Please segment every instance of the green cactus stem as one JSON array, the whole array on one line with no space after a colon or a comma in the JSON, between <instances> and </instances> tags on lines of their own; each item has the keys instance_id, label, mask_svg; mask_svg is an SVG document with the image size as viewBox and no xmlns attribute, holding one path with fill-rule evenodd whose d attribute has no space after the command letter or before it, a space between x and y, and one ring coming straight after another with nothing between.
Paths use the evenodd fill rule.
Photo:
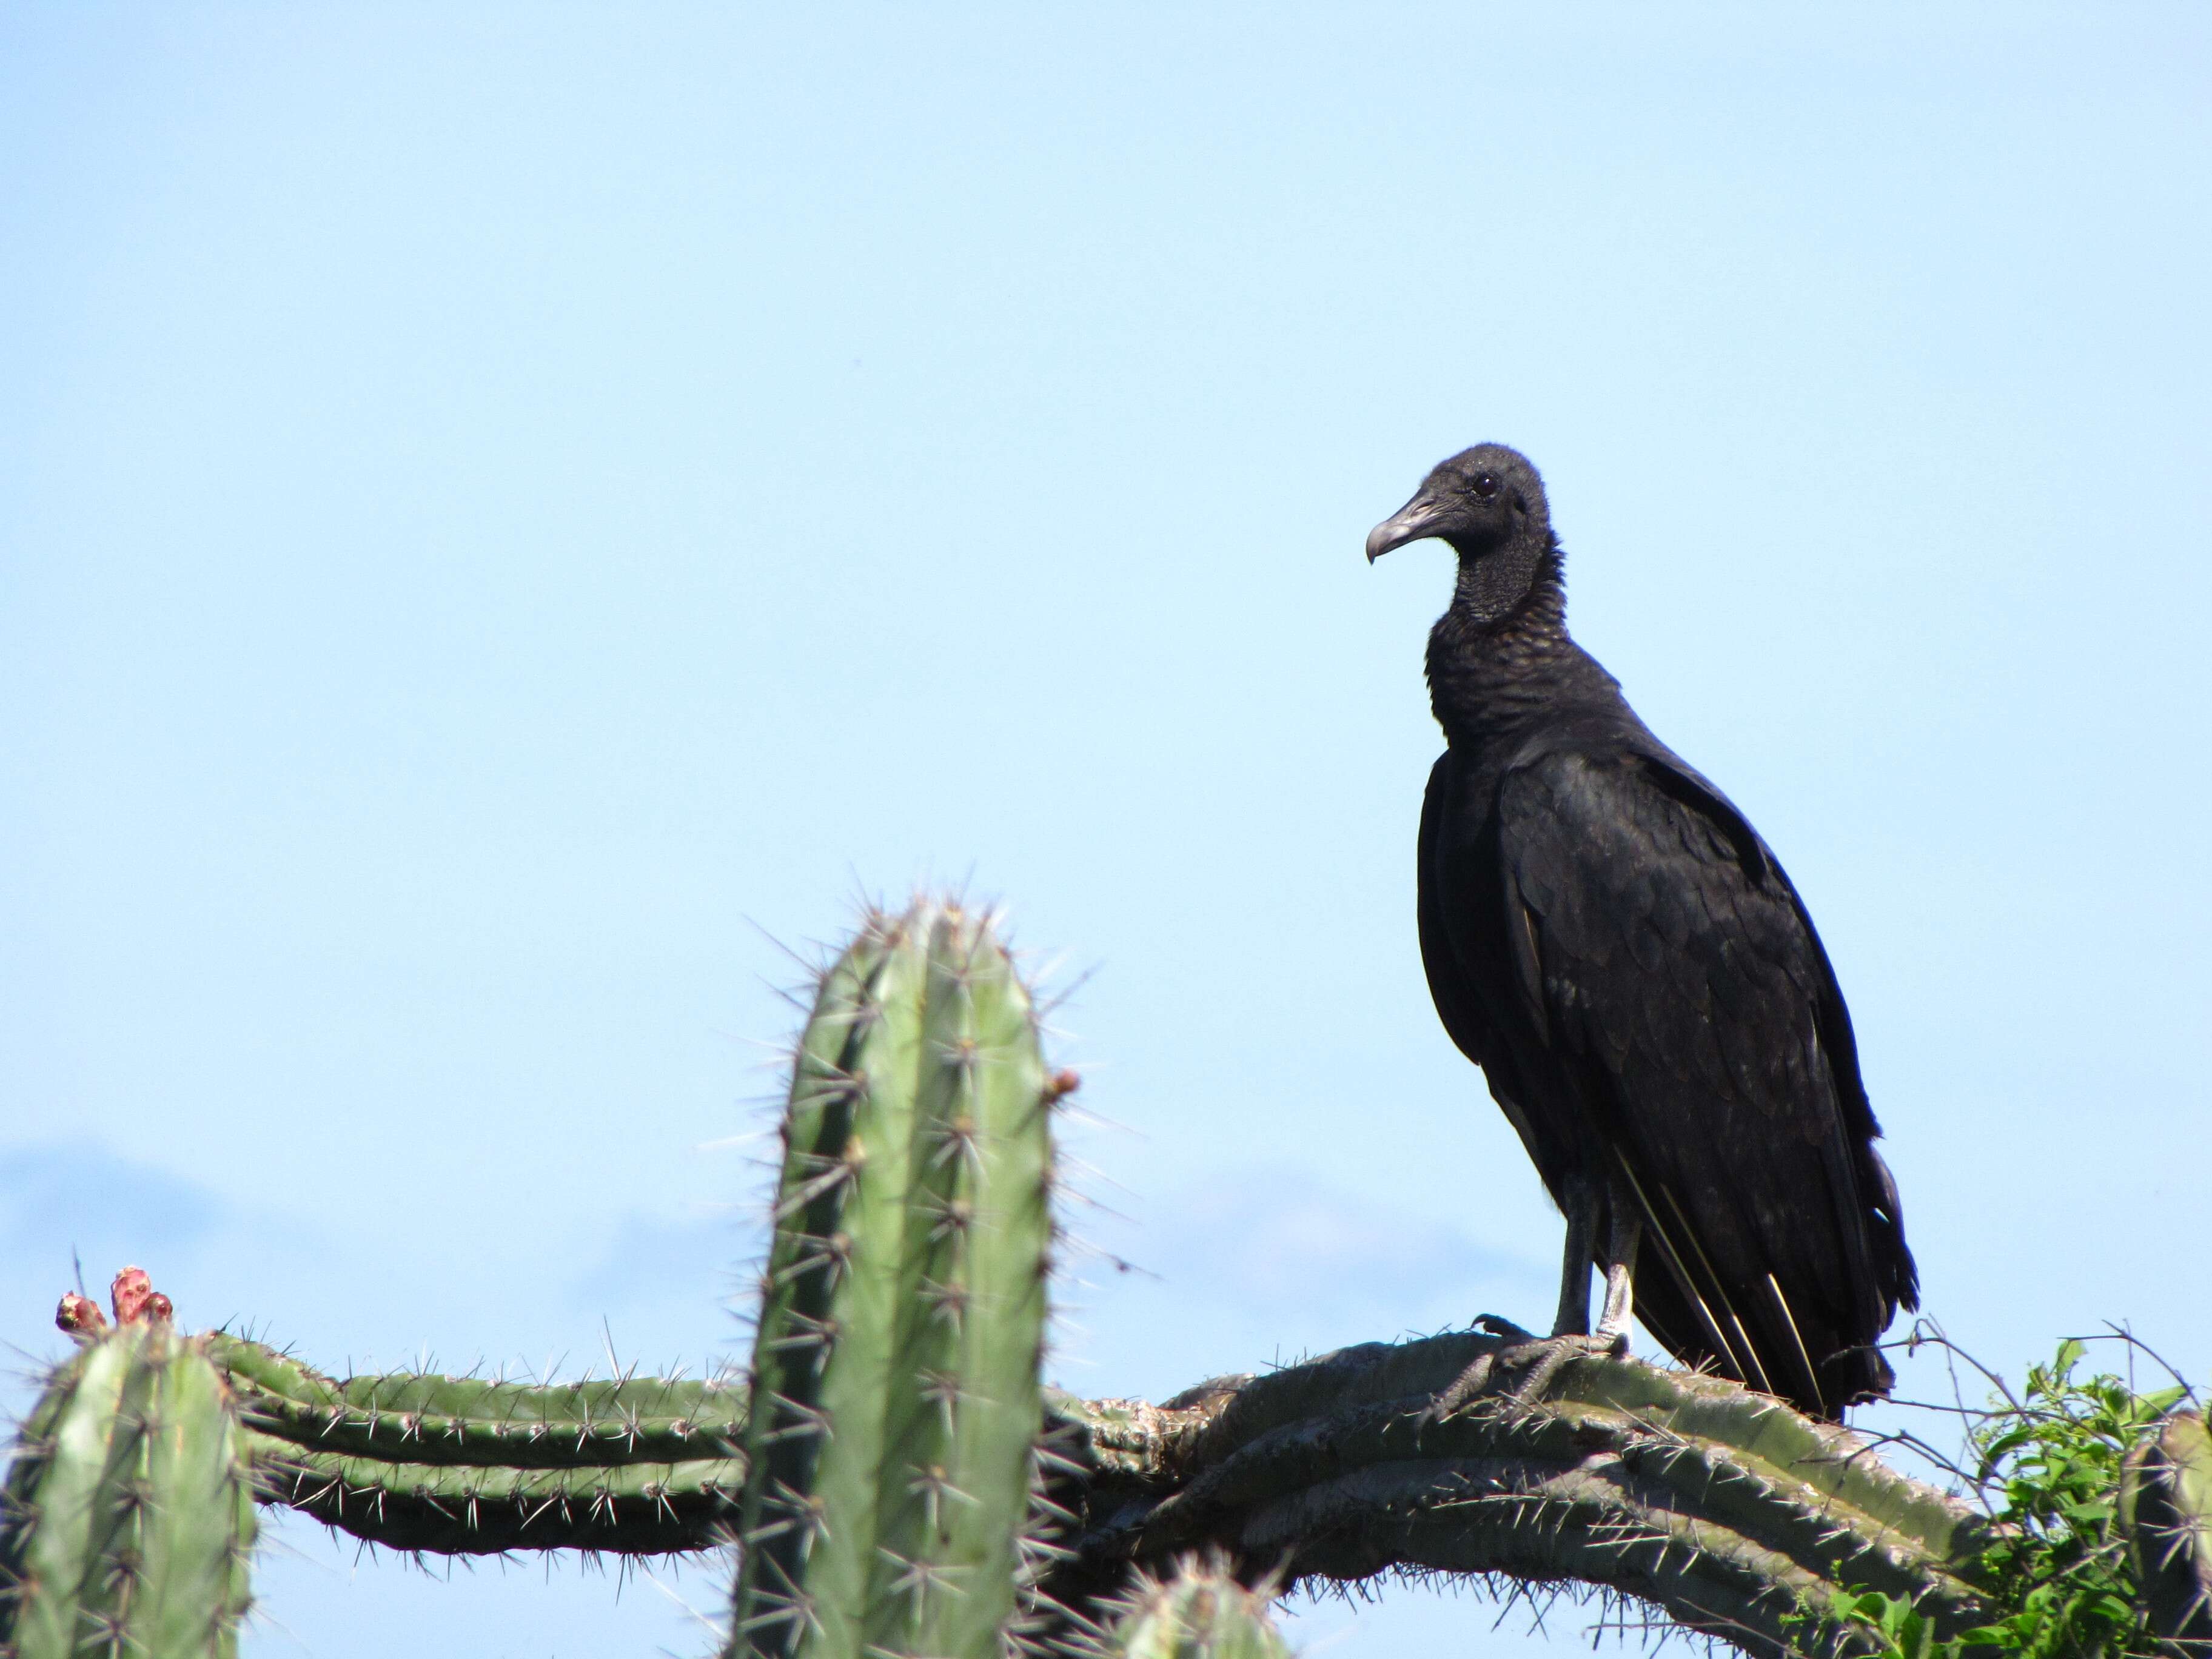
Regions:
<instances>
[{"instance_id":1,"label":"green cactus stem","mask_svg":"<svg viewBox=\"0 0 2212 1659\"><path fill-rule=\"evenodd\" d=\"M726 1526L744 1476L735 1443L744 1428L745 1390L732 1379L634 1378L538 1386L412 1372L334 1380L259 1344L219 1334L208 1339L211 1355L230 1377L253 1468L265 1496L369 1541L397 1549L462 1555L566 1547L631 1554L685 1553L710 1547Z\"/></svg>"},{"instance_id":2,"label":"green cactus stem","mask_svg":"<svg viewBox=\"0 0 2212 1659\"><path fill-rule=\"evenodd\" d=\"M995 1659L1013 1620L1042 1413L1038 1371L1051 1242L1049 1106L1057 1089L1044 1068L1030 997L986 917L948 905L919 904L899 916L876 915L824 978L795 1064L756 1347L731 1653L787 1656L927 1655L940 1659Z\"/></svg>"},{"instance_id":3,"label":"green cactus stem","mask_svg":"<svg viewBox=\"0 0 2212 1659\"><path fill-rule=\"evenodd\" d=\"M209 1338L210 1355L230 1374L249 1425L265 1436L307 1447L377 1460L409 1463L557 1468L726 1460L744 1425L745 1394L741 1381L722 1376L698 1379L630 1377L553 1384L528 1384L421 1372L332 1379L261 1345L217 1333Z\"/></svg>"},{"instance_id":4,"label":"green cactus stem","mask_svg":"<svg viewBox=\"0 0 2212 1659\"><path fill-rule=\"evenodd\" d=\"M1220 1556L1185 1558L1165 1581L1139 1572L1128 1589L1102 1610L1108 1621L1102 1637L1085 1637L1071 1644L1082 1659L1290 1659L1290 1649L1272 1620L1267 1588L1252 1589L1237 1581Z\"/></svg>"},{"instance_id":5,"label":"green cactus stem","mask_svg":"<svg viewBox=\"0 0 2212 1659\"><path fill-rule=\"evenodd\" d=\"M2181 1411L2168 1415L2130 1451L2124 1468L2118 1506L2145 1610L2155 1633L2166 1642L2199 1654L2212 1652L2212 1433L2202 1412Z\"/></svg>"},{"instance_id":6,"label":"green cactus stem","mask_svg":"<svg viewBox=\"0 0 2212 1659\"><path fill-rule=\"evenodd\" d=\"M1040 1588L1096 1625L1108 1601L1194 1551L1222 1551L1240 1570L1351 1582L1403 1568L1496 1574L1529 1583L1586 1582L1649 1603L1683 1624L1765 1655L1820 1648L1806 1619L1827 1617L1831 1589L1878 1590L1919 1607L1945 1636L1974 1626L1987 1614L1978 1560L1991 1525L1978 1511L1888 1468L1844 1429L1814 1422L1732 1382L1610 1358L1577 1360L1531 1405L1487 1400L1438 1423L1422 1418L1431 1395L1499 1340L1471 1334L1357 1347L1261 1376L1218 1379L1161 1405L1051 1395L1048 1416L1075 1437L1052 1494L1075 1516ZM253 1346L221 1338L214 1352L233 1374L254 1456L300 1475L269 1494L374 1541L428 1550L583 1547L641 1553L710 1548L732 1517L714 1499L738 1487L738 1458L629 1465L607 1460L617 1437L564 1430L538 1437L527 1468L350 1456L316 1449L314 1407L343 1391L359 1413L343 1430L409 1456L434 1441L400 1413L367 1409L464 1386L488 1403L506 1386L405 1376L333 1383ZM744 1414L736 1390L686 1382L697 1399L677 1414L731 1433ZM523 1420L557 1420L567 1392L519 1390ZM283 1380L288 1409L267 1412L252 1378ZM310 1484L342 1478L343 1504ZM1825 1644L1849 1649L1851 1632L1835 1628ZM568 1498L567 1512L541 1509L555 1493Z\"/></svg>"},{"instance_id":7,"label":"green cactus stem","mask_svg":"<svg viewBox=\"0 0 2212 1659\"><path fill-rule=\"evenodd\" d=\"M127 1322L106 1329L88 1319L82 1348L54 1371L21 1431L0 1502L0 1652L11 1659L65 1659L86 1652L129 1653L139 1659L214 1659L235 1654L237 1627L249 1603L249 1559L256 1526L253 1494L229 1393L200 1341L180 1337L166 1318L147 1318L145 1300L132 1301Z\"/></svg>"},{"instance_id":8,"label":"green cactus stem","mask_svg":"<svg viewBox=\"0 0 2212 1659\"><path fill-rule=\"evenodd\" d=\"M1968 1506L1886 1468L1853 1436L1729 1382L1622 1360L1585 1358L1564 1368L1540 1402L1486 1399L1437 1422L1423 1415L1432 1395L1498 1340L1471 1334L1358 1347L1265 1376L1222 1379L1158 1407L1137 1401L1053 1402L1089 1425L1092 1477L1078 1501L1085 1522L1046 1591L1071 1604L1112 1589L1115 1571L1157 1565L1200 1545L1220 1548L1246 1569L1280 1570L1285 1579L1359 1580L1397 1568L1504 1576L1526 1583L1581 1582L1652 1604L1677 1623L1765 1655L1855 1646L1853 1633L1826 1621L1832 1588L1878 1589L1917 1607L1946 1637L1972 1627L1987 1613L1977 1565L1990 1523Z\"/></svg>"}]
</instances>

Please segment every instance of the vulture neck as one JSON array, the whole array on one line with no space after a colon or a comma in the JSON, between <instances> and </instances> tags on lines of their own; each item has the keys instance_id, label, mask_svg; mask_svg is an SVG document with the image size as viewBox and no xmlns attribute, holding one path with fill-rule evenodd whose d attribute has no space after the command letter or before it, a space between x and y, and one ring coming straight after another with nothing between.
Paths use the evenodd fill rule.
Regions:
<instances>
[{"instance_id":1,"label":"vulture neck","mask_svg":"<svg viewBox=\"0 0 2212 1659\"><path fill-rule=\"evenodd\" d=\"M1513 733L1566 706L1618 699L1617 684L1567 635L1562 557L1557 541L1547 532L1541 537L1462 557L1453 602L1431 630L1426 670L1434 714L1453 747L1481 745Z\"/></svg>"}]
</instances>

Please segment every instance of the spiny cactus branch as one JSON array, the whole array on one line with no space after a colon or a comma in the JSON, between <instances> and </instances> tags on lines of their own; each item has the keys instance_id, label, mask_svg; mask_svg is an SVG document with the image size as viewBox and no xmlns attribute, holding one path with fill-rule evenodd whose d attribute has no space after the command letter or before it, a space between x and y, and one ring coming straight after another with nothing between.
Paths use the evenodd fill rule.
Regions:
<instances>
[{"instance_id":1,"label":"spiny cactus branch","mask_svg":"<svg viewBox=\"0 0 2212 1659\"><path fill-rule=\"evenodd\" d=\"M229 1373L249 1425L274 1437L334 1453L410 1463L560 1468L725 1460L732 1455L732 1439L744 1429L745 1390L737 1379L646 1377L542 1385L420 1373L362 1376L339 1382L263 1346L219 1333L210 1337L210 1352Z\"/></svg>"},{"instance_id":2,"label":"spiny cactus branch","mask_svg":"<svg viewBox=\"0 0 2212 1659\"><path fill-rule=\"evenodd\" d=\"M639 1379L532 1385L414 1373L332 1379L262 1345L220 1334L209 1339L210 1355L228 1375L263 1499L295 1509L365 1540L395 1549L456 1555L570 1547L629 1554L681 1553L718 1543L744 1474L734 1439L744 1431L745 1389L726 1379Z\"/></svg>"},{"instance_id":3,"label":"spiny cactus branch","mask_svg":"<svg viewBox=\"0 0 2212 1659\"><path fill-rule=\"evenodd\" d=\"M1729 1382L1601 1358L1575 1361L1534 1404L1488 1397L1438 1421L1424 1415L1435 1393L1500 1340L1472 1334L1354 1348L1262 1377L1221 1379L1158 1407L1134 1401L1054 1402L1088 1427L1090 1474L1076 1502L1085 1524L1047 1591L1072 1603L1113 1590L1118 1574L1203 1546L1225 1552L1245 1572L1348 1582L1399 1570L1502 1575L1528 1583L1583 1583L1651 1603L1677 1624L1765 1655L1856 1646L1859 1638L1817 1613L1837 1586L1877 1589L1912 1602L1946 1635L1973 1626L1985 1613L1973 1566L1989 1523L1967 1505L1886 1468L1854 1437Z\"/></svg>"},{"instance_id":4,"label":"spiny cactus branch","mask_svg":"<svg viewBox=\"0 0 2212 1659\"><path fill-rule=\"evenodd\" d=\"M249 1603L249 1561L256 1528L249 1474L230 1397L201 1340L180 1337L167 1317L167 1299L138 1294L118 1275L116 1326L109 1327L86 1297L82 1350L55 1369L22 1428L0 1498L0 1652L11 1659L65 1659L95 1651L165 1659L234 1659L238 1626Z\"/></svg>"},{"instance_id":5,"label":"spiny cactus branch","mask_svg":"<svg viewBox=\"0 0 2212 1659\"><path fill-rule=\"evenodd\" d=\"M1050 1109L1059 1085L1043 1066L1030 999L988 917L948 903L918 902L901 915L877 915L825 975L795 1062L756 1346L732 1618L725 1655L822 1659L852 1654L996 1659L1013 1625L1031 1536L1024 1527L1042 1418L1038 1374L1052 1240Z\"/></svg>"},{"instance_id":6,"label":"spiny cactus branch","mask_svg":"<svg viewBox=\"0 0 2212 1659\"><path fill-rule=\"evenodd\" d=\"M1291 1649L1273 1624L1269 1608L1275 1588L1270 1581L1251 1588L1235 1577L1227 1562L1215 1556L1185 1558L1166 1579L1139 1571L1127 1591L1098 1609L1099 1619L1063 1644L1072 1659L1290 1659Z\"/></svg>"},{"instance_id":7,"label":"spiny cactus branch","mask_svg":"<svg viewBox=\"0 0 2212 1659\"><path fill-rule=\"evenodd\" d=\"M2126 1462L2118 1501L2149 1623L2171 1653L2199 1658L2212 1652L2212 1432L2202 1411L2175 1411L2133 1448Z\"/></svg>"},{"instance_id":8,"label":"spiny cactus branch","mask_svg":"<svg viewBox=\"0 0 2212 1659\"><path fill-rule=\"evenodd\" d=\"M1676 1622L1764 1655L1851 1646L1852 1632L1806 1625L1832 1589L1875 1589L1913 1602L1945 1633L1972 1627L1985 1613L1975 1565L1990 1523L1966 1504L1888 1468L1853 1436L1729 1382L1622 1360L1585 1358L1564 1368L1540 1402L1486 1399L1439 1422L1422 1417L1432 1395L1499 1340L1456 1334L1411 1343L1364 1345L1262 1376L1217 1379L1162 1404L1051 1395L1049 1413L1075 1431L1051 1496L1073 1515L1042 1589L1058 1603L1090 1609L1192 1552L1219 1551L1249 1577L1356 1581L1403 1570L1501 1575L1530 1583L1583 1583L1646 1601ZM299 1507L356 1535L398 1547L451 1553L580 1547L647 1554L712 1548L729 1528L742 1464L735 1457L658 1461L641 1434L633 1460L601 1417L528 1440L529 1465L465 1463L391 1405L497 1400L506 1422L550 1423L594 1385L542 1389L408 1375L332 1382L255 1345L222 1338L210 1351L233 1377L255 1456L289 1478L265 1485L267 1500ZM732 1435L743 1414L741 1390L726 1384L639 1382L625 1388L679 1410L695 1435ZM337 1433L374 1437L376 1456L323 1450L316 1413L341 1396L353 1404ZM281 1408L270 1403L270 1379L289 1379Z\"/></svg>"}]
</instances>

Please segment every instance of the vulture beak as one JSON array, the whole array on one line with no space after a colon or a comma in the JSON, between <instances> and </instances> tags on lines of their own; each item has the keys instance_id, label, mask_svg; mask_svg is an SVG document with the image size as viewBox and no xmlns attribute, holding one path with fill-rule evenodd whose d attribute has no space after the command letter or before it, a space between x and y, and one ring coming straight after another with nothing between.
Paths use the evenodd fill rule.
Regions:
<instances>
[{"instance_id":1,"label":"vulture beak","mask_svg":"<svg viewBox=\"0 0 2212 1659\"><path fill-rule=\"evenodd\" d=\"M1382 555L1406 544L1435 535L1449 514L1445 505L1425 495L1418 495L1403 507L1374 528L1365 539L1365 554L1370 564Z\"/></svg>"}]
</instances>

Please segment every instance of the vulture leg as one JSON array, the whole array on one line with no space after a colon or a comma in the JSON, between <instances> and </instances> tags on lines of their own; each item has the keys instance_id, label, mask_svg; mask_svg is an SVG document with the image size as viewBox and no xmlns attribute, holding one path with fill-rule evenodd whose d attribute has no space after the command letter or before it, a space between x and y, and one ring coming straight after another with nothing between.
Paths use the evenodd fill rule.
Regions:
<instances>
[{"instance_id":1,"label":"vulture leg","mask_svg":"<svg viewBox=\"0 0 2212 1659\"><path fill-rule=\"evenodd\" d=\"M1559 1305L1552 1334L1555 1337L1584 1334L1589 1331L1590 1268L1595 1240L1598 1204L1595 1192L1571 1190L1564 1206L1566 1224Z\"/></svg>"},{"instance_id":2,"label":"vulture leg","mask_svg":"<svg viewBox=\"0 0 2212 1659\"><path fill-rule=\"evenodd\" d=\"M1524 1403L1540 1400L1564 1364L1584 1356L1625 1356L1629 1349L1628 1327L1632 1313L1632 1274L1641 1233L1641 1215L1617 1193L1608 1209L1602 1258L1606 1292L1597 1331L1589 1333L1589 1279L1592 1245L1596 1231L1595 1202L1576 1204L1570 1212L1559 1322L1552 1338L1504 1351L1497 1358L1534 1361L1511 1391L1512 1398Z\"/></svg>"},{"instance_id":3,"label":"vulture leg","mask_svg":"<svg viewBox=\"0 0 2212 1659\"><path fill-rule=\"evenodd\" d=\"M1619 1354L1627 1352L1627 1335L1633 1310L1633 1273L1640 1241L1642 1217L1632 1206L1617 1198L1611 1208L1603 1261L1606 1279L1605 1297L1596 1336L1604 1339Z\"/></svg>"},{"instance_id":4,"label":"vulture leg","mask_svg":"<svg viewBox=\"0 0 2212 1659\"><path fill-rule=\"evenodd\" d=\"M1596 1193L1576 1189L1563 1206L1566 1224L1559 1306L1553 1334L1540 1339L1494 1316L1483 1316L1476 1324L1508 1338L1504 1346L1480 1357L1434 1398L1423 1414L1425 1421L1439 1420L1504 1380L1503 1373L1528 1367L1510 1389L1510 1398L1524 1402L1540 1399L1564 1364L1587 1355L1625 1353L1631 1306L1631 1277L1640 1229L1639 1221L1624 1206L1614 1205L1607 1234L1607 1297L1598 1333L1589 1334L1590 1273L1601 1209Z\"/></svg>"}]
</instances>

